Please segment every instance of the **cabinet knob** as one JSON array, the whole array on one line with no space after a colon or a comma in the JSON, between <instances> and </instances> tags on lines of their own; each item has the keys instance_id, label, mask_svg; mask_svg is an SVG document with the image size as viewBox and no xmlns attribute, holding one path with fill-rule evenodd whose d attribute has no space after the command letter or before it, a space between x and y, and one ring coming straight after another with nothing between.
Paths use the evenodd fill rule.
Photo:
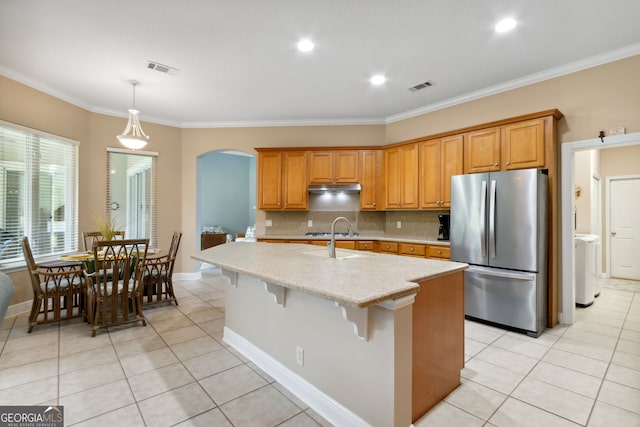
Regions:
<instances>
[{"instance_id":1,"label":"cabinet knob","mask_svg":"<svg viewBox=\"0 0 640 427\"><path fill-rule=\"evenodd\" d=\"M506 165L510 165L510 161L508 161L507 160Z\"/></svg>"},{"instance_id":2,"label":"cabinet knob","mask_svg":"<svg viewBox=\"0 0 640 427\"><path fill-rule=\"evenodd\" d=\"M441 255L442 254L442 250L438 250L438 254Z\"/></svg>"},{"instance_id":3,"label":"cabinet knob","mask_svg":"<svg viewBox=\"0 0 640 427\"><path fill-rule=\"evenodd\" d=\"M499 163L495 163L494 166L497 166L495 167L499 166Z\"/></svg>"},{"instance_id":4,"label":"cabinet knob","mask_svg":"<svg viewBox=\"0 0 640 427\"><path fill-rule=\"evenodd\" d=\"M413 246L412 248L411 246L410 251L413 252L414 250Z\"/></svg>"}]
</instances>

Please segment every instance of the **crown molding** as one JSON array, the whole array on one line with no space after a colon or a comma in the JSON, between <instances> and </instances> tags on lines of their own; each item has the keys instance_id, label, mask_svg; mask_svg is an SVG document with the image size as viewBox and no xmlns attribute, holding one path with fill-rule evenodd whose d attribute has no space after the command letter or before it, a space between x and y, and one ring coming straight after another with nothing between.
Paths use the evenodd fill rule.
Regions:
<instances>
[{"instance_id":1,"label":"crown molding","mask_svg":"<svg viewBox=\"0 0 640 427\"><path fill-rule=\"evenodd\" d=\"M529 75L522 78L512 80L463 95L415 109L387 117L384 124L388 124L418 116L427 113L436 111L504 92L580 71L640 54L640 43L635 44L599 55L560 66Z\"/></svg>"},{"instance_id":2,"label":"crown molding","mask_svg":"<svg viewBox=\"0 0 640 427\"><path fill-rule=\"evenodd\" d=\"M483 98L536 83L573 73L640 54L640 43L638 43L588 58L512 80L442 101L382 118L322 119L231 121L193 122L177 122L155 117L149 117L145 116L143 122L158 124L184 129L197 128L231 128L264 127L334 126L385 125ZM91 106L80 100L72 97L24 76L0 65L0 74L32 88L93 113L125 118L129 117L126 111L115 111L97 106Z\"/></svg>"}]
</instances>

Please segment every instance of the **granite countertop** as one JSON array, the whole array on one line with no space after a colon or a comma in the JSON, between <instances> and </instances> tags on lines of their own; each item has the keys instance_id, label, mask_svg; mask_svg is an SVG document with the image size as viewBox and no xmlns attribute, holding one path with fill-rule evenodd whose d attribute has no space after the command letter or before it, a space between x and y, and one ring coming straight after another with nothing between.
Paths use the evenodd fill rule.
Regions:
<instances>
[{"instance_id":1,"label":"granite countertop","mask_svg":"<svg viewBox=\"0 0 640 427\"><path fill-rule=\"evenodd\" d=\"M342 236L336 236L336 240L377 241L389 241L407 243L425 244L446 246L450 246L450 242L434 239L418 238L412 237L387 235L381 236L362 235L350 237L340 235ZM307 241L314 240L329 240L329 237L323 236L302 236L297 234L295 235L261 235L256 237L259 239L275 239L298 240L303 240Z\"/></svg>"},{"instance_id":2,"label":"granite countertop","mask_svg":"<svg viewBox=\"0 0 640 427\"><path fill-rule=\"evenodd\" d=\"M467 264L461 263L383 254L365 251L356 251L337 249L339 256L347 257L332 259L323 255L326 248L305 244L278 244L233 242L207 249L194 254L192 258L232 271L260 279L273 284L319 296L350 306L366 307L391 299L395 299L418 292L420 282L467 269Z\"/></svg>"}]
</instances>

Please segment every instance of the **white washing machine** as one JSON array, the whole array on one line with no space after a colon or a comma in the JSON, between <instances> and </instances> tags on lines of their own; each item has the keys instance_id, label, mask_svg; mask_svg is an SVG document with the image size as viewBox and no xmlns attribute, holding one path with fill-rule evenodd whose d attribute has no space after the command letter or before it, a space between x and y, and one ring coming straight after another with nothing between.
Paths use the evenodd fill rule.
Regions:
<instances>
[{"instance_id":1,"label":"white washing machine","mask_svg":"<svg viewBox=\"0 0 640 427\"><path fill-rule=\"evenodd\" d=\"M601 290L597 287L596 272L596 245L600 243L600 239L598 235L584 234L576 234L575 237L575 299L576 306L583 307L589 306L593 303L595 295Z\"/></svg>"}]
</instances>

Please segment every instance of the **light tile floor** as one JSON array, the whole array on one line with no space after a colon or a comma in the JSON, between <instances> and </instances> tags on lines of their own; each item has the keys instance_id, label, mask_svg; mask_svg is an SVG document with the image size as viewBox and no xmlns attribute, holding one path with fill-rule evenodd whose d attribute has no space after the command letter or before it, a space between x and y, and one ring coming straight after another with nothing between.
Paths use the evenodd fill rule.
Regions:
<instances>
[{"instance_id":1,"label":"light tile floor","mask_svg":"<svg viewBox=\"0 0 640 427\"><path fill-rule=\"evenodd\" d=\"M223 343L225 279L215 270L206 270L202 280L176 282L176 290L180 306L161 305L145 309L148 327L128 326L100 332L92 339L87 325L78 320L48 325L37 325L32 334L27 334L27 319L24 315L5 320L0 328L0 405L64 404L66 426L308 426L329 425L325 420L253 364ZM591 307L578 310L576 324L549 329L537 339L470 321L465 322L465 365L461 386L415 423L416 427L439 426L640 426L640 286L635 282L607 284Z\"/></svg>"}]
</instances>

